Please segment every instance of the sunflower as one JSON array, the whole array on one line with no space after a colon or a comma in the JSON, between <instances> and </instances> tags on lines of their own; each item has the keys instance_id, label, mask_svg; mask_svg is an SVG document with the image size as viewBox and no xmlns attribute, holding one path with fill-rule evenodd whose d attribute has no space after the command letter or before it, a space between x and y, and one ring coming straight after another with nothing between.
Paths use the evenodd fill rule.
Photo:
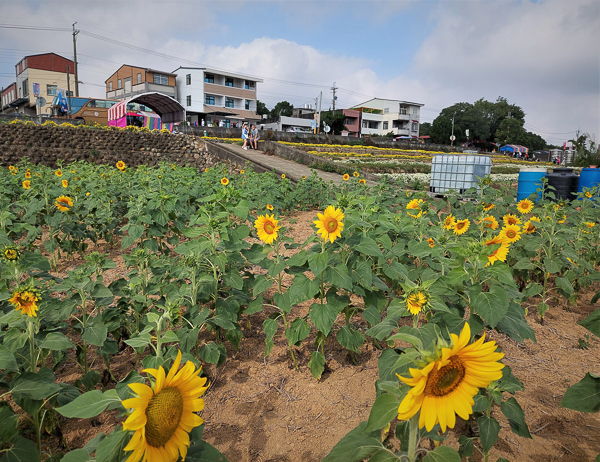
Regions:
<instances>
[{"instance_id":1,"label":"sunflower","mask_svg":"<svg viewBox=\"0 0 600 462\"><path fill-rule=\"evenodd\" d=\"M444 221L444 225L443 225L446 230L450 230L453 229L455 224L456 224L456 220L454 216L451 214L447 216Z\"/></svg>"},{"instance_id":2,"label":"sunflower","mask_svg":"<svg viewBox=\"0 0 600 462\"><path fill-rule=\"evenodd\" d=\"M561 220L558 220L559 225L560 224L563 224L566 220L567 216L566 215L566 213Z\"/></svg>"},{"instance_id":3,"label":"sunflower","mask_svg":"<svg viewBox=\"0 0 600 462\"><path fill-rule=\"evenodd\" d=\"M26 179L30 179L31 177L31 172L27 171L24 175Z\"/></svg>"},{"instance_id":4,"label":"sunflower","mask_svg":"<svg viewBox=\"0 0 600 462\"><path fill-rule=\"evenodd\" d=\"M180 350L167 376L162 366L157 369L147 369L143 370L155 378L154 389L142 383L133 383L128 385L138 397L122 401L124 408L133 410L123 425L123 429L135 432L123 451L133 451L125 462L136 462L141 459L149 461L174 462L180 457L185 460L189 443L189 431L203 423L203 419L195 413L204 409L204 400L199 398L208 390L205 386L207 379L198 377L201 369L196 370L194 365L190 360L178 371L181 360Z\"/></svg>"},{"instance_id":5,"label":"sunflower","mask_svg":"<svg viewBox=\"0 0 600 462\"><path fill-rule=\"evenodd\" d=\"M349 174L344 174L343 176L343 180L346 181L348 181L350 177Z\"/></svg>"},{"instance_id":6,"label":"sunflower","mask_svg":"<svg viewBox=\"0 0 600 462\"><path fill-rule=\"evenodd\" d=\"M285 173L284 175L283 173L281 176L282 179L285 179L286 177Z\"/></svg>"},{"instance_id":7,"label":"sunflower","mask_svg":"<svg viewBox=\"0 0 600 462\"><path fill-rule=\"evenodd\" d=\"M505 242L500 245L500 247L495 250L489 255L487 256L488 262L485 266L493 265L497 261L505 262L507 257L510 245Z\"/></svg>"},{"instance_id":8,"label":"sunflower","mask_svg":"<svg viewBox=\"0 0 600 462\"><path fill-rule=\"evenodd\" d=\"M495 207L495 204L489 203L484 203L484 211L488 212L489 211Z\"/></svg>"},{"instance_id":9,"label":"sunflower","mask_svg":"<svg viewBox=\"0 0 600 462\"><path fill-rule=\"evenodd\" d=\"M37 317L38 306L37 302L41 299L33 292L28 290L20 291L15 291L12 298L8 300L14 306L16 310L21 310L21 314L26 314L30 317Z\"/></svg>"},{"instance_id":10,"label":"sunflower","mask_svg":"<svg viewBox=\"0 0 600 462\"><path fill-rule=\"evenodd\" d=\"M2 252L2 258L6 260L7 261L15 261L19 259L21 255L20 251L17 247L13 246L8 246L10 247L5 247Z\"/></svg>"},{"instance_id":11,"label":"sunflower","mask_svg":"<svg viewBox=\"0 0 600 462\"><path fill-rule=\"evenodd\" d=\"M366 180L364 179L360 179L359 182L359 184L365 185L366 184Z\"/></svg>"},{"instance_id":12,"label":"sunflower","mask_svg":"<svg viewBox=\"0 0 600 462\"><path fill-rule=\"evenodd\" d=\"M63 188L67 188L69 183L68 182L65 178L64 180L63 178L62 183Z\"/></svg>"},{"instance_id":13,"label":"sunflower","mask_svg":"<svg viewBox=\"0 0 600 462\"><path fill-rule=\"evenodd\" d=\"M330 205L325 210L323 214L317 213L318 220L314 221L314 223L317 227L317 232L325 241L329 240L333 243L337 237L341 237L341 232L343 229L344 225L342 221L344 219L344 215L341 209L337 209Z\"/></svg>"},{"instance_id":14,"label":"sunflower","mask_svg":"<svg viewBox=\"0 0 600 462\"><path fill-rule=\"evenodd\" d=\"M420 205L424 201L421 199L413 199L407 204L406 209L410 210L413 209L419 210L421 208Z\"/></svg>"},{"instance_id":15,"label":"sunflower","mask_svg":"<svg viewBox=\"0 0 600 462\"><path fill-rule=\"evenodd\" d=\"M302 180L305 180L306 178L306 177L304 174L302 177Z\"/></svg>"},{"instance_id":16,"label":"sunflower","mask_svg":"<svg viewBox=\"0 0 600 462\"><path fill-rule=\"evenodd\" d=\"M25 189L30 189L31 185L31 184L30 180L24 180L22 183L22 187Z\"/></svg>"},{"instance_id":17,"label":"sunflower","mask_svg":"<svg viewBox=\"0 0 600 462\"><path fill-rule=\"evenodd\" d=\"M15 170L15 167L13 165L9 165L9 171L11 172Z\"/></svg>"},{"instance_id":18,"label":"sunflower","mask_svg":"<svg viewBox=\"0 0 600 462\"><path fill-rule=\"evenodd\" d=\"M55 175L58 177L61 177L62 175L62 171L59 169L55 171Z\"/></svg>"},{"instance_id":19,"label":"sunflower","mask_svg":"<svg viewBox=\"0 0 600 462\"><path fill-rule=\"evenodd\" d=\"M590 197L591 199L593 195L592 194L590 191L586 191L585 193L585 197L589 199Z\"/></svg>"},{"instance_id":20,"label":"sunflower","mask_svg":"<svg viewBox=\"0 0 600 462\"><path fill-rule=\"evenodd\" d=\"M429 238L428 240L427 238L427 241L430 247L433 248L435 246L435 242L433 238Z\"/></svg>"},{"instance_id":21,"label":"sunflower","mask_svg":"<svg viewBox=\"0 0 600 462\"><path fill-rule=\"evenodd\" d=\"M245 174L245 170L241 169L243 170L240 170L240 174L243 174L241 175Z\"/></svg>"},{"instance_id":22,"label":"sunflower","mask_svg":"<svg viewBox=\"0 0 600 462\"><path fill-rule=\"evenodd\" d=\"M61 196L57 198L55 203L57 207L60 211L65 212L69 210L73 205L73 201L70 197L66 196Z\"/></svg>"},{"instance_id":23,"label":"sunflower","mask_svg":"<svg viewBox=\"0 0 600 462\"><path fill-rule=\"evenodd\" d=\"M511 214L506 214L508 215L503 216L503 220L504 226L515 225L517 225L521 224L521 220L517 217L516 216Z\"/></svg>"},{"instance_id":24,"label":"sunflower","mask_svg":"<svg viewBox=\"0 0 600 462\"><path fill-rule=\"evenodd\" d=\"M483 227L495 230L499 227L499 225L495 217L491 216L487 216L483 218Z\"/></svg>"},{"instance_id":25,"label":"sunflower","mask_svg":"<svg viewBox=\"0 0 600 462\"><path fill-rule=\"evenodd\" d=\"M532 220L529 220L524 224L522 229L522 233L527 234L531 234L536 231L537 228L532 224Z\"/></svg>"},{"instance_id":26,"label":"sunflower","mask_svg":"<svg viewBox=\"0 0 600 462\"><path fill-rule=\"evenodd\" d=\"M422 307L427 303L427 298L423 292L419 291L411 294L406 298L406 302L407 308L412 315L418 315L421 311Z\"/></svg>"},{"instance_id":27,"label":"sunflower","mask_svg":"<svg viewBox=\"0 0 600 462\"><path fill-rule=\"evenodd\" d=\"M504 238L505 242L510 243L515 242L521 238L520 226L516 225L508 225L501 230L500 235Z\"/></svg>"},{"instance_id":28,"label":"sunflower","mask_svg":"<svg viewBox=\"0 0 600 462\"><path fill-rule=\"evenodd\" d=\"M226 186L227 184L228 186L229 182L228 178L224 177L220 180L220 182L221 184Z\"/></svg>"},{"instance_id":29,"label":"sunflower","mask_svg":"<svg viewBox=\"0 0 600 462\"><path fill-rule=\"evenodd\" d=\"M126 169L126 164L122 161L118 161L116 164L116 168L122 171Z\"/></svg>"},{"instance_id":30,"label":"sunflower","mask_svg":"<svg viewBox=\"0 0 600 462\"><path fill-rule=\"evenodd\" d=\"M260 215L255 222L254 226L257 230L258 237L267 244L272 244L274 240L277 240L278 233L276 232L281 228L278 224L278 220L274 219L274 215Z\"/></svg>"},{"instance_id":31,"label":"sunflower","mask_svg":"<svg viewBox=\"0 0 600 462\"><path fill-rule=\"evenodd\" d=\"M506 238L504 235L503 237L501 233L500 234L496 236L491 239L486 240L486 245L489 246L497 244L502 244L506 242Z\"/></svg>"},{"instance_id":32,"label":"sunflower","mask_svg":"<svg viewBox=\"0 0 600 462\"><path fill-rule=\"evenodd\" d=\"M470 222L467 218L463 220L457 220L453 228L455 234L457 235L461 235L465 233L469 228L470 224Z\"/></svg>"},{"instance_id":33,"label":"sunflower","mask_svg":"<svg viewBox=\"0 0 600 462\"><path fill-rule=\"evenodd\" d=\"M358 171L354 171L353 174L354 177L359 177L360 175Z\"/></svg>"},{"instance_id":34,"label":"sunflower","mask_svg":"<svg viewBox=\"0 0 600 462\"><path fill-rule=\"evenodd\" d=\"M269 204L267 204L266 207L269 211L273 211L274 209L273 205Z\"/></svg>"},{"instance_id":35,"label":"sunflower","mask_svg":"<svg viewBox=\"0 0 600 462\"><path fill-rule=\"evenodd\" d=\"M469 324L465 323L460 335L451 334L452 348L441 348L435 359L421 369L409 368L411 378L397 377L411 387L398 409L398 419L407 420L420 411L419 420L419 427L430 431L439 422L442 432L455 427L455 413L465 420L472 414L473 398L478 392L479 388L486 387L492 382L501 378L504 365L499 362L505 354L495 352L497 344L493 341L484 343L485 336L468 346L471 335Z\"/></svg>"},{"instance_id":36,"label":"sunflower","mask_svg":"<svg viewBox=\"0 0 600 462\"><path fill-rule=\"evenodd\" d=\"M524 199L517 203L517 210L522 214L530 213L533 210L534 204L531 200L527 199Z\"/></svg>"},{"instance_id":37,"label":"sunflower","mask_svg":"<svg viewBox=\"0 0 600 462\"><path fill-rule=\"evenodd\" d=\"M586 225L588 229L593 227L597 225L596 224L595 222L585 222Z\"/></svg>"}]
</instances>

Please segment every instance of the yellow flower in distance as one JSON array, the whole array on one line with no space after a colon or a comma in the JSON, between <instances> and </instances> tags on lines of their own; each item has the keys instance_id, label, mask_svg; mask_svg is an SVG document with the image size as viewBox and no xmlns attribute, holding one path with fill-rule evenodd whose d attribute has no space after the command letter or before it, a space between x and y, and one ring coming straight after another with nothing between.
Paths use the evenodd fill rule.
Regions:
<instances>
[{"instance_id":1,"label":"yellow flower in distance","mask_svg":"<svg viewBox=\"0 0 600 462\"><path fill-rule=\"evenodd\" d=\"M503 216L503 220L504 226L515 225L517 225L521 224L521 220L517 217L516 216L511 214L506 214L508 215Z\"/></svg>"},{"instance_id":2,"label":"yellow flower in distance","mask_svg":"<svg viewBox=\"0 0 600 462\"><path fill-rule=\"evenodd\" d=\"M58 177L61 177L62 175L62 171L59 169L55 171L55 175Z\"/></svg>"},{"instance_id":3,"label":"yellow flower in distance","mask_svg":"<svg viewBox=\"0 0 600 462\"><path fill-rule=\"evenodd\" d=\"M485 266L493 265L497 261L505 262L507 257L510 245L506 242L501 244L499 248L495 250L489 255L487 256L488 262Z\"/></svg>"},{"instance_id":4,"label":"yellow flower in distance","mask_svg":"<svg viewBox=\"0 0 600 462\"><path fill-rule=\"evenodd\" d=\"M240 170L240 174L243 174L241 175L245 174L245 170Z\"/></svg>"},{"instance_id":5,"label":"yellow flower in distance","mask_svg":"<svg viewBox=\"0 0 600 462\"><path fill-rule=\"evenodd\" d=\"M366 180L364 179L359 179L359 184L365 185L366 184Z\"/></svg>"},{"instance_id":6,"label":"yellow flower in distance","mask_svg":"<svg viewBox=\"0 0 600 462\"><path fill-rule=\"evenodd\" d=\"M116 168L120 170L121 171L125 170L126 166L126 164L122 161L118 161L116 164Z\"/></svg>"},{"instance_id":7,"label":"yellow flower in distance","mask_svg":"<svg viewBox=\"0 0 600 462\"><path fill-rule=\"evenodd\" d=\"M285 179L286 177L285 173L284 175L283 173L281 176L282 179Z\"/></svg>"},{"instance_id":8,"label":"yellow flower in distance","mask_svg":"<svg viewBox=\"0 0 600 462\"><path fill-rule=\"evenodd\" d=\"M350 177L349 174L344 174L343 176L343 180L346 181L348 181Z\"/></svg>"},{"instance_id":9,"label":"yellow flower in distance","mask_svg":"<svg viewBox=\"0 0 600 462\"><path fill-rule=\"evenodd\" d=\"M592 193L590 191L586 191L585 193L585 197L588 198L592 198Z\"/></svg>"},{"instance_id":10,"label":"yellow flower in distance","mask_svg":"<svg viewBox=\"0 0 600 462\"><path fill-rule=\"evenodd\" d=\"M444 227L446 230L450 230L453 229L455 224L456 224L456 220L454 216L451 214L447 216L444 221Z\"/></svg>"},{"instance_id":11,"label":"yellow flower in distance","mask_svg":"<svg viewBox=\"0 0 600 462\"><path fill-rule=\"evenodd\" d=\"M495 230L499 227L499 225L495 217L491 216L487 216L483 218L483 227Z\"/></svg>"},{"instance_id":12,"label":"yellow flower in distance","mask_svg":"<svg viewBox=\"0 0 600 462\"><path fill-rule=\"evenodd\" d=\"M15 170L16 167L12 166L14 165L9 165L9 171L11 171L11 172Z\"/></svg>"},{"instance_id":13,"label":"yellow flower in distance","mask_svg":"<svg viewBox=\"0 0 600 462\"><path fill-rule=\"evenodd\" d=\"M31 185L31 184L30 180L24 180L22 183L22 187L25 189L30 189Z\"/></svg>"},{"instance_id":14,"label":"yellow flower in distance","mask_svg":"<svg viewBox=\"0 0 600 462\"><path fill-rule=\"evenodd\" d=\"M465 233L469 228L470 224L470 222L467 218L463 220L457 220L453 228L455 234L457 235L461 235Z\"/></svg>"},{"instance_id":15,"label":"yellow flower in distance","mask_svg":"<svg viewBox=\"0 0 600 462\"><path fill-rule=\"evenodd\" d=\"M518 241L521 237L520 227L517 225L508 225L501 230L500 235L506 242L511 243Z\"/></svg>"},{"instance_id":16,"label":"yellow flower in distance","mask_svg":"<svg viewBox=\"0 0 600 462\"><path fill-rule=\"evenodd\" d=\"M489 246L497 244L502 244L506 242L506 238L500 233L500 234L496 236L491 239L486 240L486 245Z\"/></svg>"},{"instance_id":17,"label":"yellow flower in distance","mask_svg":"<svg viewBox=\"0 0 600 462\"><path fill-rule=\"evenodd\" d=\"M61 197L57 198L55 204L60 211L65 212L69 210L73 205L73 202L71 198L67 196L59 196Z\"/></svg>"},{"instance_id":18,"label":"yellow flower in distance","mask_svg":"<svg viewBox=\"0 0 600 462\"><path fill-rule=\"evenodd\" d=\"M484 203L484 211L488 212L489 211L495 207L495 204L489 203Z\"/></svg>"},{"instance_id":19,"label":"yellow flower in distance","mask_svg":"<svg viewBox=\"0 0 600 462\"><path fill-rule=\"evenodd\" d=\"M527 234L531 234L536 231L537 228L532 224L532 220L529 220L524 224L522 229L522 233Z\"/></svg>"},{"instance_id":20,"label":"yellow flower in distance","mask_svg":"<svg viewBox=\"0 0 600 462\"><path fill-rule=\"evenodd\" d=\"M407 297L406 302L407 308L412 315L418 315L421 311L422 307L427 303L427 298L423 292L419 291L411 294Z\"/></svg>"},{"instance_id":21,"label":"yellow flower in distance","mask_svg":"<svg viewBox=\"0 0 600 462\"><path fill-rule=\"evenodd\" d=\"M26 314L30 317L37 317L38 305L39 298L33 292L25 290L21 292L17 291L13 293L13 297L7 301L14 305L16 310L21 310L21 314Z\"/></svg>"},{"instance_id":22,"label":"yellow flower in distance","mask_svg":"<svg viewBox=\"0 0 600 462\"><path fill-rule=\"evenodd\" d=\"M30 171L26 171L24 175L26 179L30 179L31 177L31 173Z\"/></svg>"},{"instance_id":23,"label":"yellow flower in distance","mask_svg":"<svg viewBox=\"0 0 600 462\"><path fill-rule=\"evenodd\" d=\"M423 203L423 199L413 199L407 204L406 209L411 210L413 209L418 210L420 209L420 204Z\"/></svg>"},{"instance_id":24,"label":"yellow flower in distance","mask_svg":"<svg viewBox=\"0 0 600 462\"><path fill-rule=\"evenodd\" d=\"M360 175L358 171L354 171L353 174L354 177L359 177Z\"/></svg>"},{"instance_id":25,"label":"yellow flower in distance","mask_svg":"<svg viewBox=\"0 0 600 462\"><path fill-rule=\"evenodd\" d=\"M530 213L533 210L534 204L531 200L527 199L524 199L517 203L517 210L522 214Z\"/></svg>"},{"instance_id":26,"label":"yellow flower in distance","mask_svg":"<svg viewBox=\"0 0 600 462\"><path fill-rule=\"evenodd\" d=\"M125 400L122 403L125 408L134 410L123 424L123 429L135 432L123 451L133 451L125 462L149 461L174 462L180 457L185 460L189 444L189 431L203 423L203 419L194 413L204 409L204 400L200 398L209 387L205 386L207 379L198 377L201 369L196 370L194 365L190 360L178 371L181 360L180 350L167 376L162 366L157 369L147 369L143 370L155 378L154 388L141 383L133 383L128 385L138 397Z\"/></svg>"},{"instance_id":27,"label":"yellow flower in distance","mask_svg":"<svg viewBox=\"0 0 600 462\"><path fill-rule=\"evenodd\" d=\"M314 223L317 227L317 232L325 241L329 240L333 243L337 237L341 237L341 232L343 229L344 225L342 221L344 219L344 215L341 209L337 209L330 205L325 210L323 214L319 213L317 214L318 220L314 221Z\"/></svg>"},{"instance_id":28,"label":"yellow flower in distance","mask_svg":"<svg viewBox=\"0 0 600 462\"><path fill-rule=\"evenodd\" d=\"M567 216L566 215L566 213L561 220L558 220L559 225L560 224L563 224L566 220Z\"/></svg>"},{"instance_id":29,"label":"yellow flower in distance","mask_svg":"<svg viewBox=\"0 0 600 462\"><path fill-rule=\"evenodd\" d=\"M278 231L281 227L278 224L278 220L274 219L274 215L260 215L254 223L254 227L256 228L259 239L260 239L267 244L272 244L275 239L277 241Z\"/></svg>"},{"instance_id":30,"label":"yellow flower in distance","mask_svg":"<svg viewBox=\"0 0 600 462\"><path fill-rule=\"evenodd\" d=\"M225 177L220 180L220 182L221 184L226 186L227 184L228 186L229 182L228 178Z\"/></svg>"},{"instance_id":31,"label":"yellow flower in distance","mask_svg":"<svg viewBox=\"0 0 600 462\"><path fill-rule=\"evenodd\" d=\"M435 242L433 238L429 238L428 240L427 238L427 241L430 247L433 248L435 246Z\"/></svg>"},{"instance_id":32,"label":"yellow flower in distance","mask_svg":"<svg viewBox=\"0 0 600 462\"><path fill-rule=\"evenodd\" d=\"M67 188L68 186L68 182L65 178L64 180L63 178L62 183L63 188Z\"/></svg>"},{"instance_id":33,"label":"yellow flower in distance","mask_svg":"<svg viewBox=\"0 0 600 462\"><path fill-rule=\"evenodd\" d=\"M484 343L484 336L468 346L471 332L469 324L465 323L460 335L451 334L452 348L442 348L436 359L421 369L413 368L409 370L411 377L405 378L398 375L399 379L411 388L400 404L398 411L398 419L407 420L420 411L419 420L419 428L425 427L429 432L439 422L442 432L455 427L455 413L464 419L468 419L474 403L473 397L477 394L479 388L487 387L490 383L501 378L503 365L499 361L504 357L504 353L496 353L496 343L492 341Z\"/></svg>"},{"instance_id":34,"label":"yellow flower in distance","mask_svg":"<svg viewBox=\"0 0 600 462\"><path fill-rule=\"evenodd\" d=\"M595 222L585 222L586 225L588 229L593 227L597 225L596 224Z\"/></svg>"}]
</instances>

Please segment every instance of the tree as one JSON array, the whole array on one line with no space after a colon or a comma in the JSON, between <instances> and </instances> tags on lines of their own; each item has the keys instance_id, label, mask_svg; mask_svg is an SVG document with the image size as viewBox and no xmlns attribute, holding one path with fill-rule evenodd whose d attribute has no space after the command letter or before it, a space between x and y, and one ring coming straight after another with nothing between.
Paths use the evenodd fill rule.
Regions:
<instances>
[{"instance_id":1,"label":"tree","mask_svg":"<svg viewBox=\"0 0 600 462\"><path fill-rule=\"evenodd\" d=\"M257 108L256 113L259 115L268 115L270 111L269 110L264 103L259 100L257 100Z\"/></svg>"},{"instance_id":2,"label":"tree","mask_svg":"<svg viewBox=\"0 0 600 462\"><path fill-rule=\"evenodd\" d=\"M441 116L440 114L433 122L430 129L429 134L433 143L440 144L449 144L452 124L451 118Z\"/></svg>"},{"instance_id":3,"label":"tree","mask_svg":"<svg viewBox=\"0 0 600 462\"><path fill-rule=\"evenodd\" d=\"M293 108L294 108L292 104L286 101L278 102L270 112L270 118L276 118L282 116L292 116Z\"/></svg>"},{"instance_id":4,"label":"tree","mask_svg":"<svg viewBox=\"0 0 600 462\"><path fill-rule=\"evenodd\" d=\"M495 135L496 141L502 145L511 144L524 145L527 141L527 133L523 127L523 121L513 118L506 118L501 123Z\"/></svg>"},{"instance_id":5,"label":"tree","mask_svg":"<svg viewBox=\"0 0 600 462\"><path fill-rule=\"evenodd\" d=\"M431 123L427 122L420 124L419 131L420 136L428 136L431 128Z\"/></svg>"},{"instance_id":6,"label":"tree","mask_svg":"<svg viewBox=\"0 0 600 462\"><path fill-rule=\"evenodd\" d=\"M326 123L331 129L330 134L335 134L340 135L342 131L347 130L347 129L344 123L346 116L341 112L326 111L321 114L321 121Z\"/></svg>"},{"instance_id":7,"label":"tree","mask_svg":"<svg viewBox=\"0 0 600 462\"><path fill-rule=\"evenodd\" d=\"M531 132L526 132L526 141L524 141L524 145L533 151L538 151L546 150L547 144L545 140L541 136Z\"/></svg>"}]
</instances>

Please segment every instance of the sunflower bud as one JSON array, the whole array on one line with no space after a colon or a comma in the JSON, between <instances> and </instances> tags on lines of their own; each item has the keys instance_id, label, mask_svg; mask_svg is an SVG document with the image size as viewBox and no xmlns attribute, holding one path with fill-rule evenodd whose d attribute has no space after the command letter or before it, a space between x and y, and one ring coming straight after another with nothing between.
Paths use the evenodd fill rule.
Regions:
<instances>
[{"instance_id":1,"label":"sunflower bud","mask_svg":"<svg viewBox=\"0 0 600 462\"><path fill-rule=\"evenodd\" d=\"M2 252L0 256L1 259L7 262L16 262L20 259L22 254L18 247L13 245L9 246L5 246L2 250Z\"/></svg>"}]
</instances>

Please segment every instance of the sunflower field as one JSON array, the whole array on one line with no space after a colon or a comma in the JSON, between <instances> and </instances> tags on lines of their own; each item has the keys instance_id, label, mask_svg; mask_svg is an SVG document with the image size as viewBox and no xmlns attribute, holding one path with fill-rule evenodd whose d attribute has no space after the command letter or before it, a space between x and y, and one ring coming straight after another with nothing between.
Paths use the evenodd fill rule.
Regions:
<instances>
[{"instance_id":1,"label":"sunflower field","mask_svg":"<svg viewBox=\"0 0 600 462\"><path fill-rule=\"evenodd\" d=\"M530 198L516 203L514 188L490 188L491 178L482 179L469 202L453 195L439 198L401 188L385 180L370 189L357 171L338 186L320 180L316 173L294 185L284 175L256 174L250 167L233 174L223 165L201 171L172 164L128 169L125 158L113 166L76 163L54 169L25 163L0 170L0 394L0 461L225 461L225 455L203 439L205 406L211 399L209 367L221 368L242 345L253 321L261 318L262 357L267 358L281 339L285 344L285 360L293 372L322 380L327 372L329 347L344 349L351 363L370 344L378 353L378 380L372 385L377 393L367 418L331 448L324 461L431 461L490 460L503 422L518 438L533 438L516 395L524 386L503 361L505 355L490 335L499 332L518 344L537 341L531 322L542 324L555 304L576 305L581 292L599 287L599 188L584 190L574 202L558 201L549 185ZM566 392L561 405L582 412L600 411L599 378L591 372ZM75 448L60 443L61 428L78 419L95 419L109 414L113 426ZM294 221L287 218L300 210L314 212L312 233L300 243L291 237ZM580 323L595 335L600 335L600 313L594 312ZM470 430L447 441L448 430L457 428L466 421ZM133 365L128 371L115 370L115 361L125 355ZM117 266L115 252L124 262L120 277L106 277Z\"/></svg>"}]
</instances>

